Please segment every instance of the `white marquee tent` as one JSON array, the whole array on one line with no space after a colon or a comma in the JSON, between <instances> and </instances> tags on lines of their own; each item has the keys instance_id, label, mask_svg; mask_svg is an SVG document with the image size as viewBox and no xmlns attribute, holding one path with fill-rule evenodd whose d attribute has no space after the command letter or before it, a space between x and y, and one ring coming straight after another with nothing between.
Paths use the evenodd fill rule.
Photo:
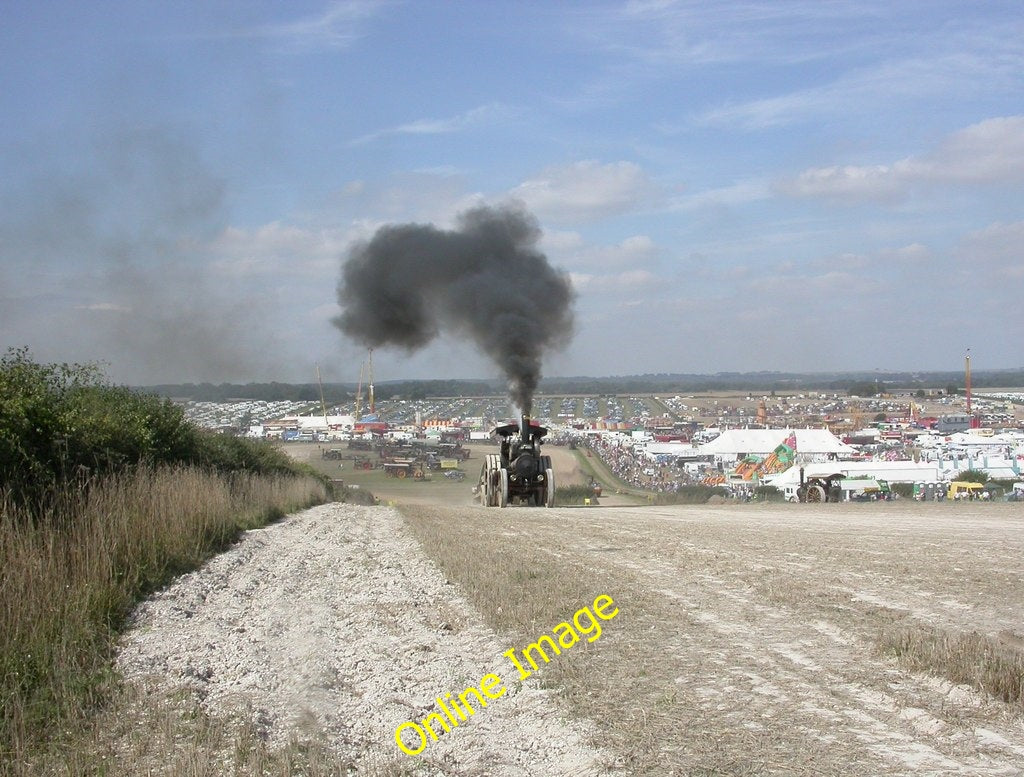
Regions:
<instances>
[{"instance_id":1,"label":"white marquee tent","mask_svg":"<svg viewBox=\"0 0 1024 777\"><path fill-rule=\"evenodd\" d=\"M700 455L713 455L726 459L749 455L767 456L795 432L797 454L818 456L834 454L838 456L856 454L856 449L844 443L827 429L732 429L725 431L717 438L699 447Z\"/></svg>"}]
</instances>

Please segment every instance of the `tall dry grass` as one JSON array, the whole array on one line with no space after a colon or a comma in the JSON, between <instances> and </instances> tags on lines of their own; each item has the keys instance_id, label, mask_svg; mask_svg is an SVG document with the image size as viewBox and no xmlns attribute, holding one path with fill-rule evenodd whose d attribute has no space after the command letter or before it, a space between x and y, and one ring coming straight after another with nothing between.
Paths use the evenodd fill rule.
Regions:
<instances>
[{"instance_id":1,"label":"tall dry grass","mask_svg":"<svg viewBox=\"0 0 1024 777\"><path fill-rule=\"evenodd\" d=\"M1024 708L1024 651L991 637L976 633L955 633L921 624L900 623L881 630L877 642L879 648L884 654L891 655L912 670L928 672L956 683L969 685L1009 704Z\"/></svg>"},{"instance_id":2,"label":"tall dry grass","mask_svg":"<svg viewBox=\"0 0 1024 777\"><path fill-rule=\"evenodd\" d=\"M88 490L63 493L44 522L0 493L0 759L0 770L28 774L15 765L31 763L43 751L75 735L116 685L111 666L117 633L134 603L181 572L192 569L235 539L242 530L258 526L292 511L327 499L323 483L310 478L214 474L187 467L139 468L101 482Z\"/></svg>"},{"instance_id":3,"label":"tall dry grass","mask_svg":"<svg viewBox=\"0 0 1024 777\"><path fill-rule=\"evenodd\" d=\"M347 777L357 773L363 777L414 777L413 761L400 753L394 756L369 756L356 763L331 749L331 739L319 728L296 730L286 744L269 744L256 722L256 712L243 709L226 716L210 716L189 693L164 691L148 683L133 683L119 690L68 747L28 764L19 764L13 777L63 777L67 775L109 775L113 777L334 777Z\"/></svg>"}]
</instances>

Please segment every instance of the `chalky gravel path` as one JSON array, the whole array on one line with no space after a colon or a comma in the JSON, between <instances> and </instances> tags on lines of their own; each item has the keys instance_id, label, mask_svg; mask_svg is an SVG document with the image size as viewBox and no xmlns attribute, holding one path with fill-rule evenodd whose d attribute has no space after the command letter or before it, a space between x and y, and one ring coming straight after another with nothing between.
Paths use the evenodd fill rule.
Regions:
<instances>
[{"instance_id":1,"label":"chalky gravel path","mask_svg":"<svg viewBox=\"0 0 1024 777\"><path fill-rule=\"evenodd\" d=\"M396 511L335 503L309 509L262 529L247 532L238 544L197 571L184 576L138 608L119 655L119 668L128 679L156 683L170 691L185 689L212 715L251 714L261 734L277 745L296 734L321 736L340 756L356 763L409 762L421 774L452 773L471 775L581 775L606 773L607 755L589 747L586 724L567 722L549 694L531 683L509 685L508 692L413 758L398 750L393 733L403 721L419 721L436 710L435 697L464 690L486 674L506 667L503 645L406 534Z\"/></svg>"}]
</instances>

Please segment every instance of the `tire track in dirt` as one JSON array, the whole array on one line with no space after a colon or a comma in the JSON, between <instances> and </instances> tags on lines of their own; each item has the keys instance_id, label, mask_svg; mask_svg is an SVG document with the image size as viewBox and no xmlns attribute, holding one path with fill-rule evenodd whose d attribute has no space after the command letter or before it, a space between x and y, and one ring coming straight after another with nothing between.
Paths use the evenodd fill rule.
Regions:
<instances>
[{"instance_id":1,"label":"tire track in dirt","mask_svg":"<svg viewBox=\"0 0 1024 777\"><path fill-rule=\"evenodd\" d=\"M689 539L687 530L705 523L701 517L679 522L678 511L622 511L581 514L564 511L550 527L532 519L527 532L534 544L560 561L585 559L608 574L632 576L647 592L662 596L666 622L681 619L692 627L672 633L683 659L704 656L705 681L683 674L679 679L715 728L731 725L785 738L797 733L804 747L820 748L819 765L828 773L829 753L840 754L833 766L853 773L1021 775L1021 719L1003 705L964 689L956 689L968 709L947 710L949 689L931 679L901 671L874 653L865 633L870 633L871 613L872 595L835 583L837 569L812 583L811 590L824 586L848 602L851 612L837 622L827 620L814 602L795 608L765 595L754 584L759 570L780 569L797 579L815 567L804 558L794 561L740 537L723 543L720 531L710 533L703 547ZM804 512L798 532L813 534L841 535L849 530L831 524L810 528ZM968 521L954 521L945 531L977 533L979 527ZM971 605L946 599L944 609L962 615ZM861 564L863 552L847 561ZM710 556L714 572L704 572ZM936 613L919 609L922 618ZM851 619L864 621L849 629Z\"/></svg>"}]
</instances>

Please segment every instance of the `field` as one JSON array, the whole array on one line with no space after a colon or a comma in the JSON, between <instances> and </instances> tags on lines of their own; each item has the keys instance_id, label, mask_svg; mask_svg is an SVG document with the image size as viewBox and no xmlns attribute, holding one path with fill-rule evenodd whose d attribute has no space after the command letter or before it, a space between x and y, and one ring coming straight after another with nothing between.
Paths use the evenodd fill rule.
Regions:
<instances>
[{"instance_id":1,"label":"field","mask_svg":"<svg viewBox=\"0 0 1024 777\"><path fill-rule=\"evenodd\" d=\"M590 655L559 659L545 670L545 681L560 689L574 712L598 724L598 741L610 746L629 773L856 774L929 773L1016 773L1024 753L1022 678L1024 635L1024 515L1011 504L984 511L906 506L843 505L809 511L803 507L618 508L606 510L487 514L409 511L407 521L443 570L458 583L493 628L531 640L574 607L561 590L578 591L577 603L602 592L612 595L623 611ZM493 578L511 557L530 582ZM983 689L989 668L997 672L988 682L1009 700L997 703Z\"/></svg>"},{"instance_id":2,"label":"field","mask_svg":"<svg viewBox=\"0 0 1024 777\"><path fill-rule=\"evenodd\" d=\"M1024 755L1024 512L1016 504L868 504L484 509L420 499L397 508L325 505L248 536L237 548L175 584L142 609L124 644L121 666L130 678L156 677L169 692L188 691L208 716L230 716L242 705L265 741L281 747L297 735L327 748L342 767L373 774L551 775L564 774L713 774L734 775L1021 774ZM397 750L394 729L439 711L434 699L479 684L487 673L498 673L508 693L412 757ZM619 614L604 623L601 637L563 649L521 684L504 652L533 643L603 594L613 598ZM175 775L166 752L148 756Z\"/></svg>"},{"instance_id":3,"label":"field","mask_svg":"<svg viewBox=\"0 0 1024 777\"><path fill-rule=\"evenodd\" d=\"M347 485L367 490L376 496L382 504L436 504L469 506L476 503L471 489L477 483L484 456L498 451L497 445L492 443L469 443L470 459L460 462L459 469L466 475L462 481L449 480L442 472L428 472L423 480L389 477L383 469L360 470L354 467L350 458L338 461L321 458L325 449L337 448L346 456L369 453L364 451L349 451L344 444L289 443L282 446L282 450L298 461L310 464L317 470L333 478L339 478ZM582 452L576 453L564 447L550 445L543 448L545 455L551 455L556 472L556 482L559 486L582 484L589 481L589 472L581 461ZM603 484L611 490L613 485L606 479ZM375 462L379 459L375 452L369 458ZM624 502L613 498L614 503Z\"/></svg>"}]
</instances>

